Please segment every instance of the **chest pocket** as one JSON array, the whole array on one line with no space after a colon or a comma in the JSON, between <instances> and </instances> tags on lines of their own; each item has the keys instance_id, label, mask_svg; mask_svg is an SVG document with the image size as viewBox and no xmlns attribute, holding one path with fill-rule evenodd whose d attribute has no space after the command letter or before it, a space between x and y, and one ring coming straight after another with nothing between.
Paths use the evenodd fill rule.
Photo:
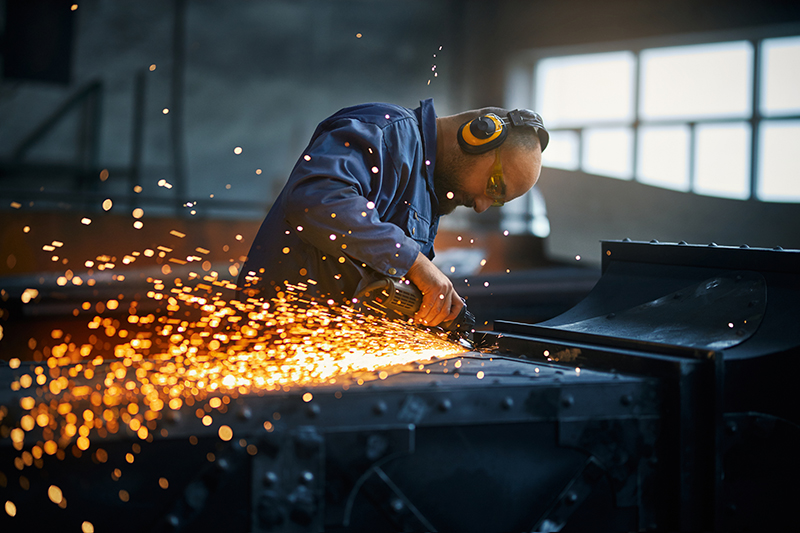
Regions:
<instances>
[{"instance_id":1,"label":"chest pocket","mask_svg":"<svg viewBox=\"0 0 800 533\"><path fill-rule=\"evenodd\" d=\"M407 219L405 227L405 233L410 237L422 245L427 245L430 237L430 221L412 207L409 206L407 215Z\"/></svg>"}]
</instances>

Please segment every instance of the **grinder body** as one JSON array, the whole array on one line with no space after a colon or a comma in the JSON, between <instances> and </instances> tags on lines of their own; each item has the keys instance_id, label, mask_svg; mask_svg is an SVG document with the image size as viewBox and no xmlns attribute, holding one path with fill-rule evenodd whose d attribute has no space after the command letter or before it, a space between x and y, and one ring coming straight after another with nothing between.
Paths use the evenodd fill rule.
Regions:
<instances>
[{"instance_id":1,"label":"grinder body","mask_svg":"<svg viewBox=\"0 0 800 533\"><path fill-rule=\"evenodd\" d=\"M359 292L357 296L358 300L368 307L385 311L388 310L396 312L405 317L412 317L419 309L423 299L421 291L410 281L400 281L387 277L372 283ZM439 325L443 330L455 333L462 338L469 338L475 326L475 316L467 309L466 302L457 317Z\"/></svg>"}]
</instances>

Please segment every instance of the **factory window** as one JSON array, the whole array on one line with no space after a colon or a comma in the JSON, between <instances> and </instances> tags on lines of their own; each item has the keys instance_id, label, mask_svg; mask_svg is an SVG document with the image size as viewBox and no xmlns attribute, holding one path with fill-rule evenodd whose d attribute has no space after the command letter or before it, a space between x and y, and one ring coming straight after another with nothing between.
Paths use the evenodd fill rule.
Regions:
<instances>
[{"instance_id":1,"label":"factory window","mask_svg":"<svg viewBox=\"0 0 800 533\"><path fill-rule=\"evenodd\" d=\"M615 128L588 128L583 131L582 142L584 147L581 160L581 166L588 172L623 179L631 179L633 175L632 161L633 139L633 130L629 127L617 127Z\"/></svg>"},{"instance_id":2,"label":"factory window","mask_svg":"<svg viewBox=\"0 0 800 533\"><path fill-rule=\"evenodd\" d=\"M643 121L678 119L687 121L708 118L750 117L752 107L752 66L753 51L751 43L743 41L728 43L646 49L640 52L640 95L639 118Z\"/></svg>"},{"instance_id":3,"label":"factory window","mask_svg":"<svg viewBox=\"0 0 800 533\"><path fill-rule=\"evenodd\" d=\"M556 131L550 132L550 141L546 150L542 155L544 164L555 168L561 168L567 170L579 170L579 136L576 132L570 131Z\"/></svg>"},{"instance_id":4,"label":"factory window","mask_svg":"<svg viewBox=\"0 0 800 533\"><path fill-rule=\"evenodd\" d=\"M760 111L763 116L770 117L800 114L800 92L797 88L800 84L800 37L768 39L763 41L762 48L761 77L763 86L760 101Z\"/></svg>"},{"instance_id":5,"label":"factory window","mask_svg":"<svg viewBox=\"0 0 800 533\"><path fill-rule=\"evenodd\" d=\"M548 117L548 125L557 128L596 123L619 122L630 122L634 117L633 99L635 75L635 55L629 51L615 53L582 55L563 58L543 59L537 67L537 94L541 95L541 106L537 107L544 116Z\"/></svg>"},{"instance_id":6,"label":"factory window","mask_svg":"<svg viewBox=\"0 0 800 533\"><path fill-rule=\"evenodd\" d=\"M644 183L682 191L690 190L689 176L690 130L686 125L649 125L639 127L638 136L637 178Z\"/></svg>"},{"instance_id":7,"label":"factory window","mask_svg":"<svg viewBox=\"0 0 800 533\"><path fill-rule=\"evenodd\" d=\"M758 174L759 178L757 192L758 198L767 201L789 201L800 202L800 162L795 151L800 144L800 120L764 121L759 132L759 155Z\"/></svg>"},{"instance_id":8,"label":"factory window","mask_svg":"<svg viewBox=\"0 0 800 533\"><path fill-rule=\"evenodd\" d=\"M758 38L677 46L631 45L629 49L587 54L554 54L531 61L533 81L527 94L551 131L552 143L542 157L545 166L586 172L685 192L743 200L754 198L765 201L800 202L800 163L791 155L800 137L800 37Z\"/></svg>"},{"instance_id":9,"label":"factory window","mask_svg":"<svg viewBox=\"0 0 800 533\"><path fill-rule=\"evenodd\" d=\"M744 122L733 122L729 123L718 123L698 124L695 129L694 189L696 193L744 200L748 198L751 160L750 156L751 138L751 129L749 124Z\"/></svg>"}]
</instances>

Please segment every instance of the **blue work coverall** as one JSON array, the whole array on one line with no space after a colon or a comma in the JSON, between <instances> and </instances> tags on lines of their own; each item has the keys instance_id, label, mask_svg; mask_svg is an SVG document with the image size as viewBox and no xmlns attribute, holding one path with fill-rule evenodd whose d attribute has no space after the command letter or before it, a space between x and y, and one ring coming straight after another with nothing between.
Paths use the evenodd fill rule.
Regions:
<instances>
[{"instance_id":1,"label":"blue work coverall","mask_svg":"<svg viewBox=\"0 0 800 533\"><path fill-rule=\"evenodd\" d=\"M283 190L265 219L253 243L238 281L244 295L271 298L288 283L307 285L306 294L342 302L350 299L364 286L378 277L400 277L406 274L420 252L433 259L433 243L438 227L438 202L434 190L433 176L436 159L436 117L432 99L426 99L414 110L382 102L365 104L343 109L319 124L308 146L298 160Z\"/></svg>"}]
</instances>

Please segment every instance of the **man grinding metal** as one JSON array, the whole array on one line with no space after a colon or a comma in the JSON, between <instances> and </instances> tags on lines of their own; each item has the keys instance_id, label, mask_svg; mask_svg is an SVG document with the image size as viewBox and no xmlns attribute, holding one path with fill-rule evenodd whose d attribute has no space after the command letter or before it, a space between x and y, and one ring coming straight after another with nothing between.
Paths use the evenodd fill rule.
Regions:
<instances>
[{"instance_id":1,"label":"man grinding metal","mask_svg":"<svg viewBox=\"0 0 800 533\"><path fill-rule=\"evenodd\" d=\"M528 110L481 109L436 118L432 99L426 99L415 109L380 103L364 104L344 109L320 123L257 234L238 282L245 296L272 296L275 292L274 286L305 284L309 295L338 301L349 300L376 278L406 278L422 292L422 304L413 319L425 326L435 326L455 319L464 305L448 277L431 262L439 218L464 205L479 213L521 196L535 185L541 170L541 154L550 139L539 115Z\"/></svg>"}]
</instances>

